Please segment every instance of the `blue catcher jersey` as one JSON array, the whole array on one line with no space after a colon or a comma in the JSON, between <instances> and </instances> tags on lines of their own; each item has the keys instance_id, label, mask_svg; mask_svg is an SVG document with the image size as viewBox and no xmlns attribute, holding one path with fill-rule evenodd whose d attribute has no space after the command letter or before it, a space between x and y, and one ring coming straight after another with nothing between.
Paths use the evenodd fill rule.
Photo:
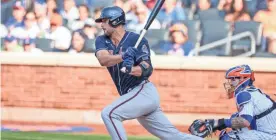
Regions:
<instances>
[{"instance_id":1,"label":"blue catcher jersey","mask_svg":"<svg viewBox=\"0 0 276 140\"><path fill-rule=\"evenodd\" d=\"M125 35L124 36L117 47L112 42L110 38L104 35L98 36L96 39L96 50L95 54L100 50L106 50L112 55L116 55L124 53L127 49L129 47L134 47L137 40L138 40L139 36L138 34L131 32L126 31ZM107 68L115 84L118 91L121 96L125 94L131 89L140 84L143 80L147 80L149 78L143 77L138 77L127 74L124 73L120 71L123 62L120 63L115 65ZM141 55L137 56L136 55L136 60L134 65L138 65L141 61L145 61L149 63L151 66L150 53L150 49L148 43L148 42L144 37L139 45L138 50Z\"/></svg>"}]
</instances>

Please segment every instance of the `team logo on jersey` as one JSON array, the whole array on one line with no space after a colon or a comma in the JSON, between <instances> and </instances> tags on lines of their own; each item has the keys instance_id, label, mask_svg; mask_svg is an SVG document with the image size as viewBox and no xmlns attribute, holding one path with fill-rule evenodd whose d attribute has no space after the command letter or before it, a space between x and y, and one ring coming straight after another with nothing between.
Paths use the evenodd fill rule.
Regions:
<instances>
[{"instance_id":1,"label":"team logo on jersey","mask_svg":"<svg viewBox=\"0 0 276 140\"><path fill-rule=\"evenodd\" d=\"M147 55L149 53L148 48L146 44L145 43L142 47L142 52L146 53Z\"/></svg>"}]
</instances>

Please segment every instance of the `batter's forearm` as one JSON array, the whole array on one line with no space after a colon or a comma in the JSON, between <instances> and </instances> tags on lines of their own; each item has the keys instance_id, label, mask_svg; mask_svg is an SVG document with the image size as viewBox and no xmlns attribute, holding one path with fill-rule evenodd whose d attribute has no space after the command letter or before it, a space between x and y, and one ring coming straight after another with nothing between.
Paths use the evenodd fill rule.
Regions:
<instances>
[{"instance_id":1,"label":"batter's forearm","mask_svg":"<svg viewBox=\"0 0 276 140\"><path fill-rule=\"evenodd\" d=\"M139 77L142 75L142 70L140 66L133 66L131 71L130 74L131 75Z\"/></svg>"},{"instance_id":2,"label":"batter's forearm","mask_svg":"<svg viewBox=\"0 0 276 140\"><path fill-rule=\"evenodd\" d=\"M149 62L143 61L138 65L137 66L133 66L131 71L130 74L130 75L137 76L137 77L144 76L143 73L144 75L145 73L145 71L148 71L146 70L144 70L144 73L143 72L143 67L142 69L141 65L144 65L145 69L148 69L151 67L148 63Z\"/></svg>"},{"instance_id":3,"label":"batter's forearm","mask_svg":"<svg viewBox=\"0 0 276 140\"><path fill-rule=\"evenodd\" d=\"M103 66L104 66L108 67L113 66L123 61L122 58L122 56L120 55L103 55L105 56L101 56L99 60L100 64Z\"/></svg>"}]
</instances>

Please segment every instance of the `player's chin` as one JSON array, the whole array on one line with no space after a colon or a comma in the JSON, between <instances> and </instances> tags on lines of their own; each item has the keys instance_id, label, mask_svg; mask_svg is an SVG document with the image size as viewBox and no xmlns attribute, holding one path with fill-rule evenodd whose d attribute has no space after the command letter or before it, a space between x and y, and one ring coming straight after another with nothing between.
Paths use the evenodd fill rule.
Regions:
<instances>
[{"instance_id":1,"label":"player's chin","mask_svg":"<svg viewBox=\"0 0 276 140\"><path fill-rule=\"evenodd\" d=\"M104 35L109 36L110 36L110 33L109 33L105 31L104 30Z\"/></svg>"}]
</instances>

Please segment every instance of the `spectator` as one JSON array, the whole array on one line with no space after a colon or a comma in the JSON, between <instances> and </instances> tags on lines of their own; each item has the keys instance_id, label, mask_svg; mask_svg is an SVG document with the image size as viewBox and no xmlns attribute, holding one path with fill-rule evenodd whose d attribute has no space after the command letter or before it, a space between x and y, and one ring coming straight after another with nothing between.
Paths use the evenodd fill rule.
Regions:
<instances>
[{"instance_id":1,"label":"spectator","mask_svg":"<svg viewBox=\"0 0 276 140\"><path fill-rule=\"evenodd\" d=\"M36 38L38 34L40 31L40 30L37 24L35 14L33 12L29 12L25 15L24 26L22 27L17 27L13 28L10 32L11 35L15 37L19 40L23 40L27 38Z\"/></svg>"},{"instance_id":2,"label":"spectator","mask_svg":"<svg viewBox=\"0 0 276 140\"><path fill-rule=\"evenodd\" d=\"M263 23L264 29L263 34L266 39L267 37L268 43L268 52L275 53L276 55L276 23L274 17L275 19L276 13L276 0L267 0L267 5L268 9L266 10L262 10L256 13L255 17L254 15L254 20Z\"/></svg>"},{"instance_id":3,"label":"spectator","mask_svg":"<svg viewBox=\"0 0 276 140\"><path fill-rule=\"evenodd\" d=\"M94 21L91 17L90 14L88 7L85 5L80 5L78 9L79 9L80 16L79 19L78 19L74 21L69 25L68 25L71 30L76 31L74 30L82 29L84 26L85 22L89 21L91 21L89 22Z\"/></svg>"},{"instance_id":4,"label":"spectator","mask_svg":"<svg viewBox=\"0 0 276 140\"><path fill-rule=\"evenodd\" d=\"M146 6L151 10L153 9L155 5L157 0L150 0L148 1L144 1Z\"/></svg>"},{"instance_id":5,"label":"spectator","mask_svg":"<svg viewBox=\"0 0 276 140\"><path fill-rule=\"evenodd\" d=\"M159 53L171 55L182 56L191 56L193 55L192 51L194 48L194 44L189 41L188 40L188 30L186 26L184 24L180 23L174 23L169 29L169 34L170 40L166 42L161 42L156 46L152 47L154 48L158 48L156 49L157 51L155 52Z\"/></svg>"},{"instance_id":6,"label":"spectator","mask_svg":"<svg viewBox=\"0 0 276 140\"><path fill-rule=\"evenodd\" d=\"M64 10L61 11L61 14L63 18L67 20L70 25L70 21L71 22L79 18L79 13L78 9L75 4L75 1L73 0L64 0Z\"/></svg>"},{"instance_id":7,"label":"spectator","mask_svg":"<svg viewBox=\"0 0 276 140\"><path fill-rule=\"evenodd\" d=\"M233 2L232 1L234 0L220 0L218 5L217 8L218 10L223 11L227 14L230 13L231 9L231 6Z\"/></svg>"},{"instance_id":8,"label":"spectator","mask_svg":"<svg viewBox=\"0 0 276 140\"><path fill-rule=\"evenodd\" d=\"M70 31L66 27L62 26L62 17L58 13L54 13L51 18L50 21L50 25L51 25L50 29L50 33L47 36L47 38L52 39L54 43L54 49L56 49L58 51L64 51L68 50L68 49L70 45L71 39L71 35Z\"/></svg>"},{"instance_id":9,"label":"spectator","mask_svg":"<svg viewBox=\"0 0 276 140\"><path fill-rule=\"evenodd\" d=\"M60 13L60 11L57 7L57 4L55 0L47 0L46 5L47 3L47 10L46 11L48 12L46 12L49 19L51 19L51 16L55 13Z\"/></svg>"},{"instance_id":10,"label":"spectator","mask_svg":"<svg viewBox=\"0 0 276 140\"><path fill-rule=\"evenodd\" d=\"M40 31L40 30L37 24L36 18L34 12L28 12L25 16L25 22L24 20L25 26L24 28L25 32L25 38L36 38Z\"/></svg>"},{"instance_id":11,"label":"spectator","mask_svg":"<svg viewBox=\"0 0 276 140\"><path fill-rule=\"evenodd\" d=\"M137 9L136 10L135 14L138 18L138 22L134 21L130 22L127 26L127 28L136 32L136 33L140 33L140 32L143 28L146 23L147 19L149 15L148 13L149 13L148 9L145 7L141 7ZM160 29L161 27L161 25L159 21L155 19L152 23L150 27L148 28L153 29Z\"/></svg>"},{"instance_id":12,"label":"spectator","mask_svg":"<svg viewBox=\"0 0 276 140\"><path fill-rule=\"evenodd\" d=\"M211 0L199 0L198 5L199 10L202 11L207 10L211 8Z\"/></svg>"},{"instance_id":13,"label":"spectator","mask_svg":"<svg viewBox=\"0 0 276 140\"><path fill-rule=\"evenodd\" d=\"M17 27L23 27L24 25L24 21L23 23L25 12L26 14L25 5L23 2L24 1L18 1L20 0L16 1L14 5L13 6L13 17L9 18L9 19L6 24L5 24L8 29L9 30L10 30Z\"/></svg>"},{"instance_id":14,"label":"spectator","mask_svg":"<svg viewBox=\"0 0 276 140\"><path fill-rule=\"evenodd\" d=\"M35 41L35 39L28 38L24 40L24 44L23 42L25 52L36 53L40 53L44 52L40 49L36 48Z\"/></svg>"},{"instance_id":15,"label":"spectator","mask_svg":"<svg viewBox=\"0 0 276 140\"><path fill-rule=\"evenodd\" d=\"M94 13L93 11L94 15L93 13L93 19L98 19L96 18L100 17L102 8L98 7L100 8L95 8Z\"/></svg>"},{"instance_id":16,"label":"spectator","mask_svg":"<svg viewBox=\"0 0 276 140\"><path fill-rule=\"evenodd\" d=\"M85 23L85 24L82 30L83 30L83 32L87 39L95 39L95 38L98 33L97 27L96 26L96 22L95 24L94 20L87 20Z\"/></svg>"},{"instance_id":17,"label":"spectator","mask_svg":"<svg viewBox=\"0 0 276 140\"><path fill-rule=\"evenodd\" d=\"M78 31L77 31L73 33L72 39L72 43L70 48L69 53L82 53L85 46L85 36L82 32Z\"/></svg>"},{"instance_id":18,"label":"spectator","mask_svg":"<svg viewBox=\"0 0 276 140\"><path fill-rule=\"evenodd\" d=\"M93 16L93 19L98 19L96 18L100 17L102 8L98 7L100 8L95 8L93 14L94 12ZM96 23L97 29L101 29L101 25L102 24ZM99 30L101 31L103 30Z\"/></svg>"},{"instance_id":19,"label":"spectator","mask_svg":"<svg viewBox=\"0 0 276 140\"><path fill-rule=\"evenodd\" d=\"M245 0L233 0L231 6L231 8L230 13L229 13L225 16L225 20L230 22L241 21L250 21L251 19L249 13L247 12Z\"/></svg>"},{"instance_id":20,"label":"spectator","mask_svg":"<svg viewBox=\"0 0 276 140\"><path fill-rule=\"evenodd\" d=\"M121 8L125 11L126 23L127 24L132 21L136 21L138 20L136 15L135 15L134 11L132 7L136 6L134 0L114 0L113 2L114 6L117 6Z\"/></svg>"},{"instance_id":21,"label":"spectator","mask_svg":"<svg viewBox=\"0 0 276 140\"><path fill-rule=\"evenodd\" d=\"M3 38L7 36L8 32L7 28L2 24L1 23L0 28L1 33L0 34L1 38Z\"/></svg>"},{"instance_id":22,"label":"spectator","mask_svg":"<svg viewBox=\"0 0 276 140\"><path fill-rule=\"evenodd\" d=\"M181 20L185 20L187 15L185 15L185 11L184 10L181 6L182 5L177 5L177 0L166 0L164 3L164 9L161 9L159 15L158 13L157 18L161 23L163 28L164 27L165 27L171 24L171 22L173 22Z\"/></svg>"},{"instance_id":23,"label":"spectator","mask_svg":"<svg viewBox=\"0 0 276 140\"><path fill-rule=\"evenodd\" d=\"M22 52L25 50L22 48L23 47L19 45L17 39L13 36L9 35L5 37L4 46L4 50L10 52Z\"/></svg>"},{"instance_id":24,"label":"spectator","mask_svg":"<svg viewBox=\"0 0 276 140\"><path fill-rule=\"evenodd\" d=\"M36 18L37 18L37 22L38 26L42 32L45 32L50 29L50 21L48 17L47 16L47 7L46 3L39 1L40 2L35 2L34 6L34 10Z\"/></svg>"}]
</instances>

